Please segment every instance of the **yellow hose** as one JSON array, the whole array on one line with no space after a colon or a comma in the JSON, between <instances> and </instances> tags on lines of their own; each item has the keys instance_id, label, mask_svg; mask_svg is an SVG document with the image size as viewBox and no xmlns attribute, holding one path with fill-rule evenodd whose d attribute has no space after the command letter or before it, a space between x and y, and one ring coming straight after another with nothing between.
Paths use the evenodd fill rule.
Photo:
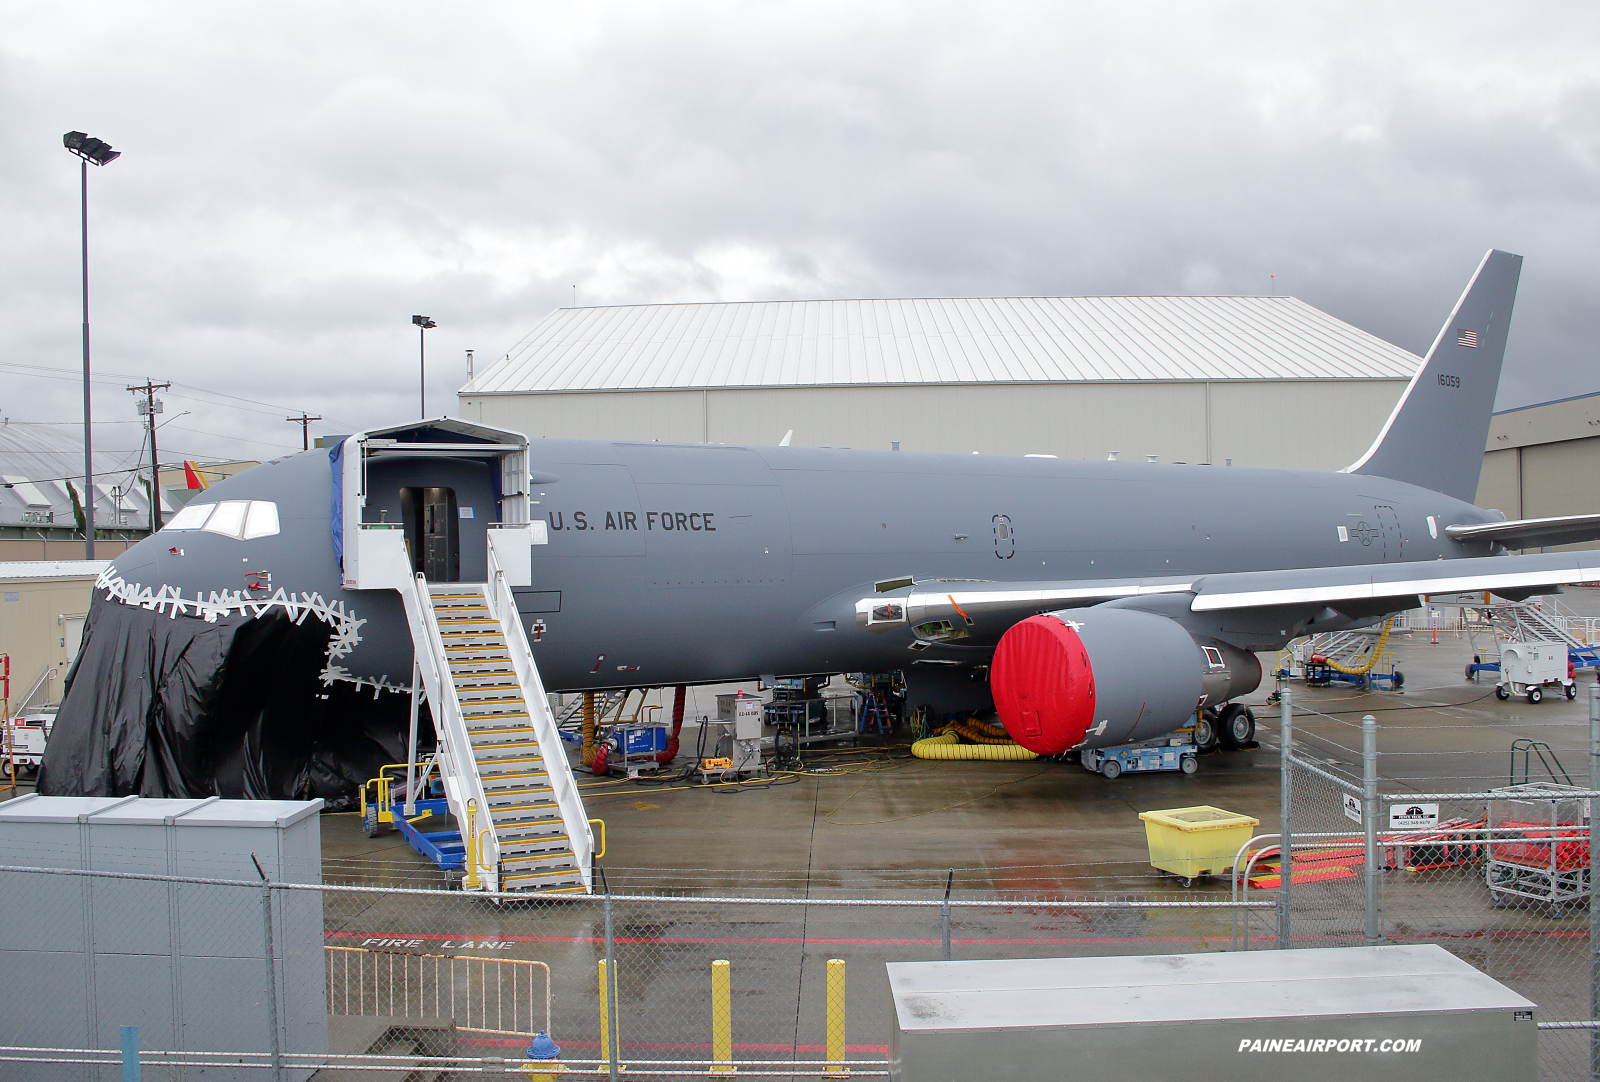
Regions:
<instances>
[{"instance_id":1,"label":"yellow hose","mask_svg":"<svg viewBox=\"0 0 1600 1082\"><path fill-rule=\"evenodd\" d=\"M582 729L581 762L584 767L592 766L596 753L596 723L595 696L593 692L585 692L582 711Z\"/></svg>"},{"instance_id":2,"label":"yellow hose","mask_svg":"<svg viewBox=\"0 0 1600 1082\"><path fill-rule=\"evenodd\" d=\"M1036 754L1014 743L1006 745L992 744L963 744L954 732L947 732L912 743L911 750L913 756L923 759L938 760L967 760L1026 761L1036 759Z\"/></svg>"},{"instance_id":3,"label":"yellow hose","mask_svg":"<svg viewBox=\"0 0 1600 1082\"><path fill-rule=\"evenodd\" d=\"M1347 667L1329 659L1325 663L1334 670L1347 675L1364 675L1372 669L1382 654L1395 617L1390 617L1384 624L1380 637L1375 647L1364 665L1357 667Z\"/></svg>"},{"instance_id":4,"label":"yellow hose","mask_svg":"<svg viewBox=\"0 0 1600 1082\"><path fill-rule=\"evenodd\" d=\"M1015 743L1001 726L993 726L974 718L954 719L938 732L953 732L973 743L997 745L1007 745Z\"/></svg>"}]
</instances>

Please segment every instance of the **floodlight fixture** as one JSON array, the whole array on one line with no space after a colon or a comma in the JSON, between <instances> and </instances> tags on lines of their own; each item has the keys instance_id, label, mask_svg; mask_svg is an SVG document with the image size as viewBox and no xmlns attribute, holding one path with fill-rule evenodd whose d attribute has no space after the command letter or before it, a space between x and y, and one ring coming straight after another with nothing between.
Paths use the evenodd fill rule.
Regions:
<instances>
[{"instance_id":1,"label":"floodlight fixture","mask_svg":"<svg viewBox=\"0 0 1600 1082\"><path fill-rule=\"evenodd\" d=\"M430 329L434 329L437 325L431 317L419 314L412 316L412 323L419 328L419 395L420 417L425 420L427 416L425 402L425 332Z\"/></svg>"},{"instance_id":2,"label":"floodlight fixture","mask_svg":"<svg viewBox=\"0 0 1600 1082\"><path fill-rule=\"evenodd\" d=\"M121 152L113 150L111 145L102 140L89 136L82 132L69 132L63 135L63 144L67 149L87 163L103 166L121 156Z\"/></svg>"}]
</instances>

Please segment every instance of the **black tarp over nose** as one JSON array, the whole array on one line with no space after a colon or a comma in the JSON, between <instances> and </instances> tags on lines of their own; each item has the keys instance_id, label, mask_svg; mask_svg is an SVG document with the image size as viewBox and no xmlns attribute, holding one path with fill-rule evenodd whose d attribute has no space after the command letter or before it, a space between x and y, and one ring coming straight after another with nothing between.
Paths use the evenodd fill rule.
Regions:
<instances>
[{"instance_id":1,"label":"black tarp over nose","mask_svg":"<svg viewBox=\"0 0 1600 1082\"><path fill-rule=\"evenodd\" d=\"M323 798L333 808L353 805L360 783L403 756L408 697L337 682L325 687L319 677L325 665L330 628L315 620L291 621L286 613L270 611L253 618L233 614L211 622L96 598L47 747L37 791L49 795L265 798Z\"/></svg>"}]
</instances>

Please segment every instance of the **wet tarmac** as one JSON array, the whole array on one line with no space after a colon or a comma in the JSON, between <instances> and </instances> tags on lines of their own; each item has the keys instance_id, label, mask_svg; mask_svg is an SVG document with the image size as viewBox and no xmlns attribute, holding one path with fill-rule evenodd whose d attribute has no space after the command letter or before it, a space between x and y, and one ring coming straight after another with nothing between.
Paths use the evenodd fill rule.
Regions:
<instances>
[{"instance_id":1,"label":"wet tarmac","mask_svg":"<svg viewBox=\"0 0 1600 1082\"><path fill-rule=\"evenodd\" d=\"M1071 762L928 762L909 757L906 738L862 738L861 745L806 749L806 772L746 785L700 786L690 780L629 782L580 776L589 813L605 820L608 850L602 864L614 889L789 892L812 897L887 892L899 896L943 892L947 873L955 870L955 892L972 897L998 892L1054 893L1073 889L1145 890L1171 887L1149 864L1141 811L1206 804L1258 818L1263 833L1277 830L1279 801L1278 708L1267 705L1271 677L1247 701L1257 714L1259 747L1202 756L1198 773L1126 774L1111 782ZM1587 777L1587 688L1594 674L1580 674L1577 700L1551 696L1537 705L1496 699L1490 676L1476 684L1463 679L1475 645L1465 633L1415 630L1391 634L1387 647L1406 680L1400 692L1362 690L1347 684L1310 689L1297 679L1290 685L1302 747L1360 776L1360 717L1370 712L1380 721L1381 774L1386 792L1472 791L1508 783L1513 739L1545 741L1577 782ZM414 880L433 873L395 834L366 839L354 814L324 816L323 845L331 879L357 873ZM1600 614L1600 590L1571 590L1562 603ZM686 725L683 746L693 747L696 730ZM1264 669L1276 667L1276 656L1261 655Z\"/></svg>"}]
</instances>

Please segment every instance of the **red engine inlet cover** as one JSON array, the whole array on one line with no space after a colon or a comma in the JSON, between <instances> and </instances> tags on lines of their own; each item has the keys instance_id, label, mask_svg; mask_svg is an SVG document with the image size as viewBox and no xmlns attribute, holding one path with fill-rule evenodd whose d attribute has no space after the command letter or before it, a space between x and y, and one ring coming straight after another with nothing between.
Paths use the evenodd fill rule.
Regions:
<instances>
[{"instance_id":1,"label":"red engine inlet cover","mask_svg":"<svg viewBox=\"0 0 1600 1082\"><path fill-rule=\"evenodd\" d=\"M994 654L990 672L990 689L997 711L1011 738L1027 749L1043 755L1056 755L1083 742L1093 722L1096 699L1093 675L1086 649L1075 630L1055 617L1036 615L1013 626L1001 639Z\"/></svg>"}]
</instances>

